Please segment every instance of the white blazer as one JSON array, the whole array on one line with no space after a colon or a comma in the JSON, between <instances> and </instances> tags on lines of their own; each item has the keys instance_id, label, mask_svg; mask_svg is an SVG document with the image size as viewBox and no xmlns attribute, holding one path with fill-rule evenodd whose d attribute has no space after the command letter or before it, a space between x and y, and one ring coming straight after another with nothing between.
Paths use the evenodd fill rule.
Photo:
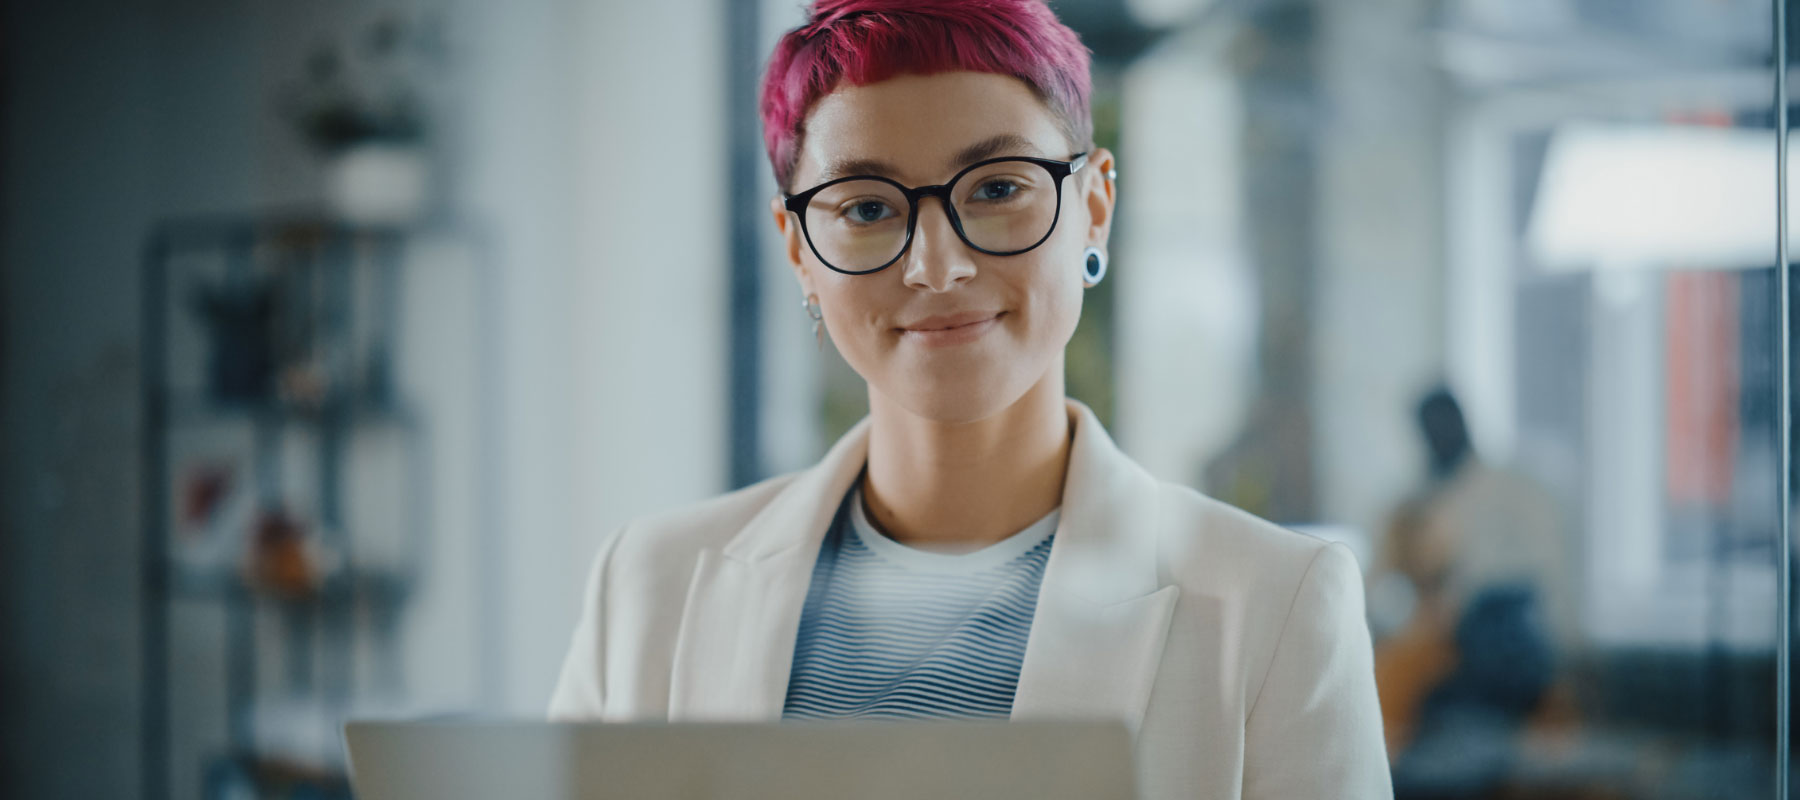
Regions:
<instances>
[{"instance_id":1,"label":"white blazer","mask_svg":"<svg viewBox=\"0 0 1800 800\"><path fill-rule=\"evenodd\" d=\"M1075 426L1060 515L1024 657L1011 718L1105 717L1121 720L1134 732L1141 797L1267 800L1369 800L1392 797L1358 563L1347 547L1276 526L1183 486L1158 481L1118 449L1087 406L1070 399L1065 403ZM548 709L553 720L779 720L782 711L802 607L819 545L838 505L865 461L870 422L866 417L843 436L816 465L691 505L631 520L601 546L588 578L582 612Z\"/></svg>"}]
</instances>

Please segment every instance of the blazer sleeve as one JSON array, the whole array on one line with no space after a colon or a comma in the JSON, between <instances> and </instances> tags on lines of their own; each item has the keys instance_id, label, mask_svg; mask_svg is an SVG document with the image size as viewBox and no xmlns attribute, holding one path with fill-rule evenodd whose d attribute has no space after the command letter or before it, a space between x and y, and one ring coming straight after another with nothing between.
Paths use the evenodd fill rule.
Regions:
<instances>
[{"instance_id":1,"label":"blazer sleeve","mask_svg":"<svg viewBox=\"0 0 1800 800\"><path fill-rule=\"evenodd\" d=\"M1340 798L1344 800L1388 800L1393 794L1373 667L1372 642L1365 615L1361 570L1347 546L1334 542L1318 549L1298 586L1264 680L1246 718L1243 800L1289 800L1297 798Z\"/></svg>"},{"instance_id":2,"label":"blazer sleeve","mask_svg":"<svg viewBox=\"0 0 1800 800\"><path fill-rule=\"evenodd\" d=\"M598 720L605 708L604 673L606 642L606 576L614 551L625 530L622 526L602 543L590 566L583 593L582 608L548 706L547 716L550 721Z\"/></svg>"}]
</instances>

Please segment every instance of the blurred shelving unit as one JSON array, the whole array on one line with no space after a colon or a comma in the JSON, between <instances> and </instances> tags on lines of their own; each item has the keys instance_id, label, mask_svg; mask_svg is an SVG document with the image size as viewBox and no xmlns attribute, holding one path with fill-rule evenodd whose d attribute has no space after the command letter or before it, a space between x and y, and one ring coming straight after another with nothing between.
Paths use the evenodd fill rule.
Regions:
<instances>
[{"instance_id":1,"label":"blurred shelving unit","mask_svg":"<svg viewBox=\"0 0 1800 800\"><path fill-rule=\"evenodd\" d=\"M142 413L143 653L142 751L145 798L169 797L176 756L172 749L177 669L194 669L190 652L177 664L172 618L177 605L222 611L224 747L204 755L196 778L204 797L350 797L338 736L340 720L399 698L402 680L398 634L430 546L432 430L399 376L402 285L420 243L453 248L474 271L476 287L486 280L482 239L469 224L356 225L301 215L175 220L154 228L144 248ZM492 338L481 290L476 289L475 339ZM278 618L278 637L259 632L259 619ZM371 523L355 513L372 507L380 521Z\"/></svg>"}]
</instances>

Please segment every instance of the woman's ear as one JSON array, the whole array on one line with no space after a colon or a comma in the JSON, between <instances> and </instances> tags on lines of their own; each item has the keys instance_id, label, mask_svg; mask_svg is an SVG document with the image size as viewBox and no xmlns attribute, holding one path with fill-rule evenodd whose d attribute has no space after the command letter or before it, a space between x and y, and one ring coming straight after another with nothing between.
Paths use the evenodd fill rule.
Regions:
<instances>
[{"instance_id":1,"label":"woman's ear","mask_svg":"<svg viewBox=\"0 0 1800 800\"><path fill-rule=\"evenodd\" d=\"M1115 168L1114 156L1107 148L1095 148L1082 172L1088 173L1082 183L1089 220L1086 243L1104 248L1109 238L1115 200L1115 189L1114 180L1111 176Z\"/></svg>"},{"instance_id":2,"label":"woman's ear","mask_svg":"<svg viewBox=\"0 0 1800 800\"><path fill-rule=\"evenodd\" d=\"M798 271L801 265L800 259L801 235L797 221L786 208L782 197L778 195L771 199L771 210L777 228L784 238L784 249L791 266Z\"/></svg>"},{"instance_id":3,"label":"woman's ear","mask_svg":"<svg viewBox=\"0 0 1800 800\"><path fill-rule=\"evenodd\" d=\"M801 260L802 232L794 215L786 209L782 198L778 195L771 201L771 209L778 229L784 238L784 251L804 296L809 296L813 293L806 270Z\"/></svg>"}]
</instances>

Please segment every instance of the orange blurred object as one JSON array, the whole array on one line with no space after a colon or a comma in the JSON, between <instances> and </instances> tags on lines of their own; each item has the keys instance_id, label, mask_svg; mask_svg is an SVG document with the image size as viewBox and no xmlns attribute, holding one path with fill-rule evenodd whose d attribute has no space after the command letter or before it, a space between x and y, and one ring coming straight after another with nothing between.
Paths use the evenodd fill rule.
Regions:
<instances>
[{"instance_id":1,"label":"orange blurred object","mask_svg":"<svg viewBox=\"0 0 1800 800\"><path fill-rule=\"evenodd\" d=\"M289 597L299 597L312 593L318 586L319 572L307 546L305 528L281 509L267 509L258 516L254 541L247 566L249 583Z\"/></svg>"}]
</instances>

